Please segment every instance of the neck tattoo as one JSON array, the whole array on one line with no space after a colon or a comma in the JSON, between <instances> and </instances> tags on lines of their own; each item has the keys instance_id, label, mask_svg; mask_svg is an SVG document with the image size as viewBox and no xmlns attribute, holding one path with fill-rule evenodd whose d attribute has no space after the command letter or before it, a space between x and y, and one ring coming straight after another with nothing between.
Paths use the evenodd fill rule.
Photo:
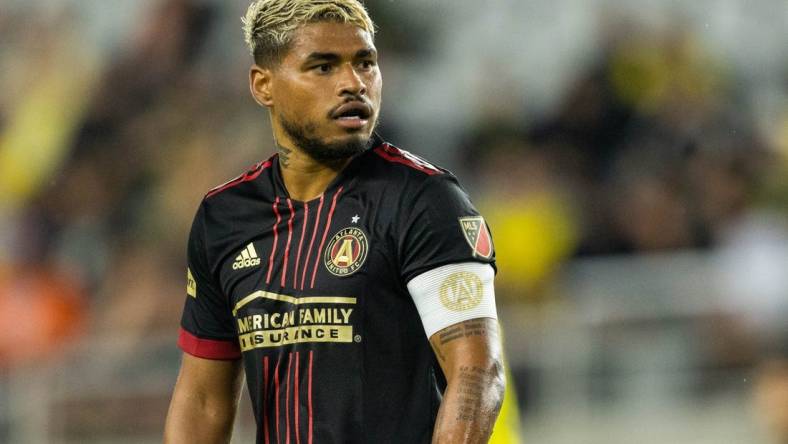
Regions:
<instances>
[{"instance_id":1,"label":"neck tattoo","mask_svg":"<svg viewBox=\"0 0 788 444\"><path fill-rule=\"evenodd\" d=\"M277 149L279 156L280 165L285 168L289 167L290 155L292 150L282 146L278 144Z\"/></svg>"}]
</instances>

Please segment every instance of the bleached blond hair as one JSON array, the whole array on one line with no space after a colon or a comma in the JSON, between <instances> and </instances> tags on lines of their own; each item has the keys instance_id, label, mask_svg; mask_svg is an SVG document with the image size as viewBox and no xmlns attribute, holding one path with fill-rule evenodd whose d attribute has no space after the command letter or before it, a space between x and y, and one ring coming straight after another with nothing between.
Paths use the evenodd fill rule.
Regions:
<instances>
[{"instance_id":1,"label":"bleached blond hair","mask_svg":"<svg viewBox=\"0 0 788 444\"><path fill-rule=\"evenodd\" d=\"M279 61L288 48L292 40L294 31L299 27L305 24L324 21L353 24L363 29L372 36L375 32L374 25L362 3L357 0L256 0L251 4L242 20L245 40L256 63L266 65Z\"/></svg>"}]
</instances>

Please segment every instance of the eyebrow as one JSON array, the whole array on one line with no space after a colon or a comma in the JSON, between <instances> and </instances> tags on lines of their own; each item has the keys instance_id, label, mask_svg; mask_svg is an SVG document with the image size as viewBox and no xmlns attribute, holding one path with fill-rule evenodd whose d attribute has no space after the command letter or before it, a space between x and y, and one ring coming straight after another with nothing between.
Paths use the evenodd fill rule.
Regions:
<instances>
[{"instance_id":1,"label":"eyebrow","mask_svg":"<svg viewBox=\"0 0 788 444\"><path fill-rule=\"evenodd\" d=\"M377 51L373 48L366 48L360 50L356 52L355 57L355 58L359 58L372 57L377 55Z\"/></svg>"},{"instance_id":2,"label":"eyebrow","mask_svg":"<svg viewBox=\"0 0 788 444\"><path fill-rule=\"evenodd\" d=\"M334 61L340 58L337 54L333 53L327 53L313 52L305 59L304 63L308 63L316 61Z\"/></svg>"},{"instance_id":3,"label":"eyebrow","mask_svg":"<svg viewBox=\"0 0 788 444\"><path fill-rule=\"evenodd\" d=\"M340 59L340 56L338 54L329 52L313 52L305 59L304 63L307 64L312 63L316 61L335 61ZM362 58L371 57L377 55L377 51L373 48L365 48L360 50L359 50L354 54L354 58Z\"/></svg>"}]
</instances>

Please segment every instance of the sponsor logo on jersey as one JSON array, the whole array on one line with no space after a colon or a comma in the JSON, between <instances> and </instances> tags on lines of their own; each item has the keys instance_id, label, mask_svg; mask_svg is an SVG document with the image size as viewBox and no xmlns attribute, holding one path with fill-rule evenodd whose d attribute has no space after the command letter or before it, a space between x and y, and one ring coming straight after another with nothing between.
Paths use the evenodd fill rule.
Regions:
<instances>
[{"instance_id":1,"label":"sponsor logo on jersey","mask_svg":"<svg viewBox=\"0 0 788 444\"><path fill-rule=\"evenodd\" d=\"M473 273L465 271L460 271L451 274L442 282L439 291L440 302L448 309L454 311L462 311L474 308L480 304L483 296L483 284L479 276Z\"/></svg>"},{"instance_id":2,"label":"sponsor logo on jersey","mask_svg":"<svg viewBox=\"0 0 788 444\"><path fill-rule=\"evenodd\" d=\"M233 311L238 327L238 338L240 347L243 352L261 348L276 347L302 343L358 343L364 339L354 330L353 313L355 313L356 298L341 296L306 296L298 297L259 290L237 301ZM248 305L264 299L266 305L264 310ZM244 309L245 315L239 313Z\"/></svg>"},{"instance_id":3,"label":"sponsor logo on jersey","mask_svg":"<svg viewBox=\"0 0 788 444\"><path fill-rule=\"evenodd\" d=\"M483 217L479 216L463 217L459 218L460 226L466 240L472 249L473 256L485 259L490 259L493 254L493 247L490 235Z\"/></svg>"},{"instance_id":4,"label":"sponsor logo on jersey","mask_svg":"<svg viewBox=\"0 0 788 444\"><path fill-rule=\"evenodd\" d=\"M364 263L366 259L368 250L368 241L364 232L360 229L356 227L348 227L341 230L335 234L325 250L324 255L324 264L328 271L333 274L340 277L350 275L356 272Z\"/></svg>"},{"instance_id":5,"label":"sponsor logo on jersey","mask_svg":"<svg viewBox=\"0 0 788 444\"><path fill-rule=\"evenodd\" d=\"M187 267L187 284L186 289L187 295L191 296L195 298L196 298L197 285L195 280L190 270L191 269Z\"/></svg>"},{"instance_id":6,"label":"sponsor logo on jersey","mask_svg":"<svg viewBox=\"0 0 788 444\"><path fill-rule=\"evenodd\" d=\"M235 259L235 261L232 266L233 270L236 270L256 266L261 264L261 260L258 256L253 243L249 243Z\"/></svg>"}]
</instances>

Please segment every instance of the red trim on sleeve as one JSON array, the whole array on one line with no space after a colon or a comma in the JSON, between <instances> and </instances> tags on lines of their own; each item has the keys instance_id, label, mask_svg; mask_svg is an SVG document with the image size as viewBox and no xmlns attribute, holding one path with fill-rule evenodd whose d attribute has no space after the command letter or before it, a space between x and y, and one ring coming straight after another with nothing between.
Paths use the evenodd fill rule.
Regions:
<instances>
[{"instance_id":1,"label":"red trim on sleeve","mask_svg":"<svg viewBox=\"0 0 788 444\"><path fill-rule=\"evenodd\" d=\"M402 164L414 169L422 172L428 175L442 174L442 171L428 162L406 151L397 148L384 142L384 144L377 147L372 150L378 155L389 162Z\"/></svg>"},{"instance_id":2,"label":"red trim on sleeve","mask_svg":"<svg viewBox=\"0 0 788 444\"><path fill-rule=\"evenodd\" d=\"M180 328L178 341L177 344L183 351L191 355L202 358L220 360L229 360L238 359L242 356L237 342L228 340L212 340L199 338L182 328Z\"/></svg>"},{"instance_id":3,"label":"red trim on sleeve","mask_svg":"<svg viewBox=\"0 0 788 444\"><path fill-rule=\"evenodd\" d=\"M250 168L250 170L239 176L223 184L218 186L211 190L206 194L205 198L211 197L227 189L235 186L241 183L256 179L263 171L272 165L271 159L266 161L259 163Z\"/></svg>"}]
</instances>

